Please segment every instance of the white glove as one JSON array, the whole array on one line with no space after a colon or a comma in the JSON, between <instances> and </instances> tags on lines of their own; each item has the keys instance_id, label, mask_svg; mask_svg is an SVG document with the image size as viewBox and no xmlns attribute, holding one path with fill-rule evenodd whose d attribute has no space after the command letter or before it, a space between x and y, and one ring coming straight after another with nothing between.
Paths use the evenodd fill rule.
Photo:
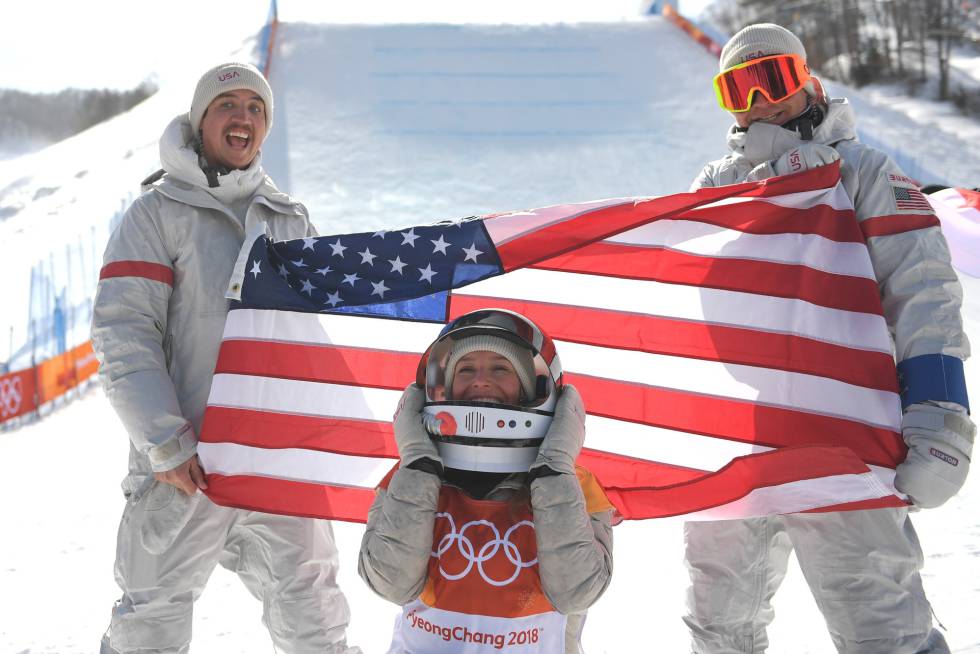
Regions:
<instances>
[{"instance_id":1,"label":"white glove","mask_svg":"<svg viewBox=\"0 0 980 654\"><path fill-rule=\"evenodd\" d=\"M906 409L902 423L902 435L908 447L907 458L896 468L895 488L908 495L915 505L924 508L934 508L943 504L960 490L967 476L976 428L967 415L932 404L916 403Z\"/></svg>"},{"instance_id":2,"label":"white glove","mask_svg":"<svg viewBox=\"0 0 980 654\"><path fill-rule=\"evenodd\" d=\"M558 473L575 474L575 461L584 443L586 412L580 395L575 387L565 384L557 401L553 419L541 445L536 460L531 466L532 470L541 466L546 466Z\"/></svg>"},{"instance_id":3,"label":"white glove","mask_svg":"<svg viewBox=\"0 0 980 654\"><path fill-rule=\"evenodd\" d=\"M404 468L415 461L424 458L428 458L441 465L441 461L436 446L425 429L421 412L426 400L425 390L415 384L411 384L404 390L395 413L393 426L395 438L401 460L400 467Z\"/></svg>"},{"instance_id":4,"label":"white glove","mask_svg":"<svg viewBox=\"0 0 980 654\"><path fill-rule=\"evenodd\" d=\"M766 162L758 165L748 174L746 181L758 181L772 177L792 174L834 163L840 159L839 153L833 148L826 145L809 142L804 142L788 151L772 162Z\"/></svg>"}]
</instances>

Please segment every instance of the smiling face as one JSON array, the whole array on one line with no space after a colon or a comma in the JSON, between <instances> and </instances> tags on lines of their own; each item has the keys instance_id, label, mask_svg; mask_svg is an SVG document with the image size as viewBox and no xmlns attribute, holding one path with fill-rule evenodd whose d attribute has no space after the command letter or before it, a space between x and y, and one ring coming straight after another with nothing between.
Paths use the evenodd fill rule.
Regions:
<instances>
[{"instance_id":1,"label":"smiling face","mask_svg":"<svg viewBox=\"0 0 980 654\"><path fill-rule=\"evenodd\" d=\"M757 92L752 95L752 104L748 112L731 112L740 128L746 128L755 122L762 122L781 125L802 113L807 107L807 95L804 88L793 95L779 103L773 103L766 99L762 93Z\"/></svg>"},{"instance_id":2,"label":"smiling face","mask_svg":"<svg viewBox=\"0 0 980 654\"><path fill-rule=\"evenodd\" d=\"M520 402L521 385L519 377L510 361L501 355L485 350L478 350L461 357L456 365L452 380L451 399L458 401L480 401L516 405Z\"/></svg>"},{"instance_id":3,"label":"smiling face","mask_svg":"<svg viewBox=\"0 0 980 654\"><path fill-rule=\"evenodd\" d=\"M203 155L212 166L222 166L232 169L245 169L252 163L266 135L266 120L265 105L262 99L252 91L247 89L239 89L221 94L210 103L201 122L201 126Z\"/></svg>"}]
</instances>

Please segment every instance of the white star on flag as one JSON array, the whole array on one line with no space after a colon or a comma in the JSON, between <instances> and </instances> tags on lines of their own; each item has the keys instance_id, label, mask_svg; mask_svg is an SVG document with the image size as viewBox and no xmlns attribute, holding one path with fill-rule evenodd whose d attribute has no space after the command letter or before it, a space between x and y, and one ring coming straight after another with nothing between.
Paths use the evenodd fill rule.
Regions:
<instances>
[{"instance_id":1,"label":"white star on flag","mask_svg":"<svg viewBox=\"0 0 980 654\"><path fill-rule=\"evenodd\" d=\"M278 274L284 278L288 278L288 273L284 265L285 264L280 264L278 271Z\"/></svg>"},{"instance_id":2,"label":"white star on flag","mask_svg":"<svg viewBox=\"0 0 980 654\"><path fill-rule=\"evenodd\" d=\"M464 253L466 254L464 261L472 260L475 264L477 261L477 257L484 252L477 249L474 242L470 248L463 248Z\"/></svg>"},{"instance_id":3,"label":"white star on flag","mask_svg":"<svg viewBox=\"0 0 980 654\"><path fill-rule=\"evenodd\" d=\"M333 271L333 270L329 265L325 267L320 269L317 269L316 272L324 276Z\"/></svg>"},{"instance_id":4,"label":"white star on flag","mask_svg":"<svg viewBox=\"0 0 980 654\"><path fill-rule=\"evenodd\" d=\"M421 274L420 281L425 281L431 284L432 283L432 279L437 273L431 269L431 264L427 264L426 269L418 269Z\"/></svg>"},{"instance_id":5,"label":"white star on flag","mask_svg":"<svg viewBox=\"0 0 980 654\"><path fill-rule=\"evenodd\" d=\"M383 300L384 293L391 289L388 289L385 285L383 280L377 283L371 282L373 288L372 295L378 294Z\"/></svg>"},{"instance_id":6,"label":"white star on flag","mask_svg":"<svg viewBox=\"0 0 980 654\"><path fill-rule=\"evenodd\" d=\"M412 228L406 232L401 233L403 241L401 245L409 245L414 248L414 241L419 237L414 234L414 228Z\"/></svg>"},{"instance_id":7,"label":"white star on flag","mask_svg":"<svg viewBox=\"0 0 980 654\"><path fill-rule=\"evenodd\" d=\"M366 249L362 252L357 253L362 257L361 264L366 263L373 266L373 260L377 256L371 253L369 248L364 248Z\"/></svg>"},{"instance_id":8,"label":"white star on flag","mask_svg":"<svg viewBox=\"0 0 980 654\"><path fill-rule=\"evenodd\" d=\"M294 265L298 267L306 267L305 261L301 258L301 259L294 261L290 262Z\"/></svg>"},{"instance_id":9,"label":"white star on flag","mask_svg":"<svg viewBox=\"0 0 980 654\"><path fill-rule=\"evenodd\" d=\"M260 266L260 261L256 259L253 263L253 268L249 271L255 276L252 278L256 278L261 273Z\"/></svg>"},{"instance_id":10,"label":"white star on flag","mask_svg":"<svg viewBox=\"0 0 980 654\"><path fill-rule=\"evenodd\" d=\"M353 287L355 282L361 278L355 273L345 275L342 283L349 283Z\"/></svg>"},{"instance_id":11,"label":"white star on flag","mask_svg":"<svg viewBox=\"0 0 980 654\"><path fill-rule=\"evenodd\" d=\"M401 261L399 256L396 255L396 258L393 260L388 260L392 267L391 272L401 275L403 274L402 271L406 264Z\"/></svg>"},{"instance_id":12,"label":"white star on flag","mask_svg":"<svg viewBox=\"0 0 980 654\"><path fill-rule=\"evenodd\" d=\"M441 233L438 240L431 240L434 246L433 254L439 252L443 254L447 254L446 249L450 244L444 240Z\"/></svg>"},{"instance_id":13,"label":"white star on flag","mask_svg":"<svg viewBox=\"0 0 980 654\"><path fill-rule=\"evenodd\" d=\"M343 257L344 255L344 250L348 248L342 245L340 239L338 238L337 242L329 245L332 249L332 255Z\"/></svg>"},{"instance_id":14,"label":"white star on flag","mask_svg":"<svg viewBox=\"0 0 980 654\"><path fill-rule=\"evenodd\" d=\"M342 302L339 292L329 293L326 300L325 300L324 304L328 304L333 307Z\"/></svg>"},{"instance_id":15,"label":"white star on flag","mask_svg":"<svg viewBox=\"0 0 980 654\"><path fill-rule=\"evenodd\" d=\"M312 284L310 283L308 279L304 279L302 287L301 292L307 293L312 298L312 292L314 288Z\"/></svg>"},{"instance_id":16,"label":"white star on flag","mask_svg":"<svg viewBox=\"0 0 980 654\"><path fill-rule=\"evenodd\" d=\"M315 247L316 239L313 237L308 237L303 239L303 250L308 249L315 252Z\"/></svg>"},{"instance_id":17,"label":"white star on flag","mask_svg":"<svg viewBox=\"0 0 980 654\"><path fill-rule=\"evenodd\" d=\"M377 237L384 239L388 231L384 230L383 230L375 232L372 236L372 238Z\"/></svg>"}]
</instances>

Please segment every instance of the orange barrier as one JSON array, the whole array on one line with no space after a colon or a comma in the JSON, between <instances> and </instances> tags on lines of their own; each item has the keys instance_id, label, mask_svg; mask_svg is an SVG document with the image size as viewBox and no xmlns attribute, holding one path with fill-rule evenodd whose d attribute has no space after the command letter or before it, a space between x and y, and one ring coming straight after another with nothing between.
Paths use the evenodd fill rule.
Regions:
<instances>
[{"instance_id":1,"label":"orange barrier","mask_svg":"<svg viewBox=\"0 0 980 654\"><path fill-rule=\"evenodd\" d=\"M37 407L35 376L35 368L18 371L0 377L0 424L34 411Z\"/></svg>"},{"instance_id":2,"label":"orange barrier","mask_svg":"<svg viewBox=\"0 0 980 654\"><path fill-rule=\"evenodd\" d=\"M687 19L680 15L674 7L668 3L664 3L662 11L662 15L689 34L695 40L703 46L715 56L720 56L722 47L699 28Z\"/></svg>"},{"instance_id":3,"label":"orange barrier","mask_svg":"<svg viewBox=\"0 0 980 654\"><path fill-rule=\"evenodd\" d=\"M63 395L94 375L99 368L90 340L64 353L44 361L33 367L0 376L0 424L35 411L45 404Z\"/></svg>"}]
</instances>

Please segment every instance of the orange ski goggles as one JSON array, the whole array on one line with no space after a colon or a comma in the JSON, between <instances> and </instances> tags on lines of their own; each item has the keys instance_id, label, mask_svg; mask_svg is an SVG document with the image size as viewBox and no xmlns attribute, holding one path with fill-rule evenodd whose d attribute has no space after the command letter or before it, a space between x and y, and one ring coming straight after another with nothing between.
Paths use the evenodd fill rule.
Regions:
<instances>
[{"instance_id":1,"label":"orange ski goggles","mask_svg":"<svg viewBox=\"0 0 980 654\"><path fill-rule=\"evenodd\" d=\"M746 112L751 108L754 92L759 92L773 103L779 103L802 89L811 76L808 66L798 54L779 54L752 60L725 70L714 77L713 83L719 105L728 111L735 112Z\"/></svg>"}]
</instances>

